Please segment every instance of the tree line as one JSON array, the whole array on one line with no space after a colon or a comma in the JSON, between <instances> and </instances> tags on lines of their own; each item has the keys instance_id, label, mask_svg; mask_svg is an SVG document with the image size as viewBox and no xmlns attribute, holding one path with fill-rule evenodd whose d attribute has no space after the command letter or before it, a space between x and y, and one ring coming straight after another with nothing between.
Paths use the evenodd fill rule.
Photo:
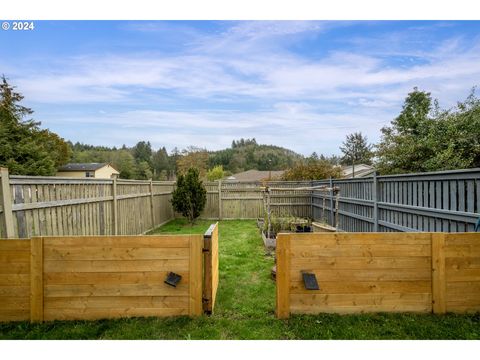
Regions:
<instances>
[{"instance_id":1,"label":"tree line","mask_svg":"<svg viewBox=\"0 0 480 360\"><path fill-rule=\"evenodd\" d=\"M12 174L29 175L54 175L58 167L68 162L104 162L112 164L120 173L121 178L134 179L174 180L180 174L186 174L190 168L197 168L200 178L211 180L219 179L234 173L251 169L264 170L286 170L283 179L288 180L318 179L341 176L340 165L352 165L364 163L375 166L380 174L390 174L480 167L480 102L473 88L466 100L447 110L440 108L437 100L432 99L431 94L414 88L406 97L400 114L381 130L381 140L376 144L369 143L367 137L360 132L347 135L339 149L342 155L326 156L315 152L306 157L279 146L258 144L256 138L233 140L230 148L214 151L192 146L181 150L174 148L169 153L165 147L154 150L149 141L141 141L132 147L115 147L97 146L67 141L47 129L41 129L41 124L30 118L34 111L21 105L23 98L3 75L0 86L0 166L8 167Z\"/></svg>"}]
</instances>

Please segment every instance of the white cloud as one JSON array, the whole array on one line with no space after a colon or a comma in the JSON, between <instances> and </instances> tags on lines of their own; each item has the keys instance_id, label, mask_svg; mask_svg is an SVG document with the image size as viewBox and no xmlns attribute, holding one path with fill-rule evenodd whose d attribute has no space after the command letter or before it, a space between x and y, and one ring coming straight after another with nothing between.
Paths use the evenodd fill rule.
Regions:
<instances>
[{"instance_id":1,"label":"white cloud","mask_svg":"<svg viewBox=\"0 0 480 360\"><path fill-rule=\"evenodd\" d=\"M287 46L307 36L328 36L327 30L333 26L345 26L344 23L320 22L234 22L218 33L206 32L191 33L191 28L184 29L192 43L185 51L168 54L158 51L65 57L52 63L46 62L33 68L17 65L9 76L29 101L44 104L80 104L87 107L101 104L103 110L94 117L86 116L77 117L66 115L54 118L45 113L44 124L110 124L115 126L113 139L122 143L134 136L164 144L193 145L217 148L228 146L233 138L254 137L309 153L313 151L322 152L321 144L340 144L346 133L362 130L373 140L378 138L379 128L394 117L408 92L415 86L431 92L443 106L451 106L465 95L480 77L480 41L468 43L461 36L447 38L430 52L413 42L427 40L414 36L407 47L400 46L408 40L408 34L385 34L383 39L356 38L350 50L329 52L321 57L306 57L292 51ZM165 32L169 27L162 23L133 23L129 30L143 32ZM403 56L414 60L414 65L395 66L387 60L389 56ZM187 110L175 109L176 102L182 104L190 102L198 104L204 102L209 111L197 111L194 104ZM249 111L242 108L245 102L254 104ZM218 104L237 110L218 110ZM119 104L130 110L114 110Z\"/></svg>"}]
</instances>

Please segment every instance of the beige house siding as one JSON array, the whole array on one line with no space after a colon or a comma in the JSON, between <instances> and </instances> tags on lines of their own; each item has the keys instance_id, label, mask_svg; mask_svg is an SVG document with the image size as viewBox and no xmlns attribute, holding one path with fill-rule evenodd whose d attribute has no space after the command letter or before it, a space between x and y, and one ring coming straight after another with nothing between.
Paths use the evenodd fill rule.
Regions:
<instances>
[{"instance_id":1,"label":"beige house siding","mask_svg":"<svg viewBox=\"0 0 480 360\"><path fill-rule=\"evenodd\" d=\"M109 165L107 165L95 171L95 178L111 178L113 174L119 175L119 172Z\"/></svg>"},{"instance_id":2,"label":"beige house siding","mask_svg":"<svg viewBox=\"0 0 480 360\"><path fill-rule=\"evenodd\" d=\"M119 172L109 165L107 165L94 171L94 178L107 179L113 178L112 177L112 175L119 175ZM78 178L79 177L83 178L86 177L86 172L88 171L60 171L58 172L57 172L56 176L61 177L74 177Z\"/></svg>"},{"instance_id":3,"label":"beige house siding","mask_svg":"<svg viewBox=\"0 0 480 360\"><path fill-rule=\"evenodd\" d=\"M86 177L86 172L84 171L67 171L65 172L57 172L56 176L61 177Z\"/></svg>"}]
</instances>

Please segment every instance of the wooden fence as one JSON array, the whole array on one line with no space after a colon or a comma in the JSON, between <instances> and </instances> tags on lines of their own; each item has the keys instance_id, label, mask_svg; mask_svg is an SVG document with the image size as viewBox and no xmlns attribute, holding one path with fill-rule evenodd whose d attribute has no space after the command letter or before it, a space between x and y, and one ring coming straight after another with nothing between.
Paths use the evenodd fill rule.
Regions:
<instances>
[{"instance_id":1,"label":"wooden fence","mask_svg":"<svg viewBox=\"0 0 480 360\"><path fill-rule=\"evenodd\" d=\"M119 235L137 235L166 222L175 216L169 201L175 182L159 182L135 180L126 180L21 176L9 176L7 169L2 168L0 173L1 177L0 202L0 237L11 238L28 238L34 236Z\"/></svg>"},{"instance_id":2,"label":"wooden fence","mask_svg":"<svg viewBox=\"0 0 480 360\"><path fill-rule=\"evenodd\" d=\"M480 311L480 233L312 233L308 234L279 234L277 238L277 302L276 309L278 318L287 318L291 314L308 314L325 312L346 313L369 312L432 312L436 313L455 312L473 312ZM314 273L320 290L306 290L302 276L303 272Z\"/></svg>"},{"instance_id":3,"label":"wooden fence","mask_svg":"<svg viewBox=\"0 0 480 360\"><path fill-rule=\"evenodd\" d=\"M271 207L273 215L282 216L289 215L311 218L334 225L334 196L320 191L302 190L293 190L293 188L323 185L340 187L339 210L339 229L344 231L381 232L412 232L416 231L435 232L458 232L473 231L475 223L480 216L480 169L387 176L376 176L368 178L289 182L275 181L267 183L270 187L292 188L292 191L271 191ZM80 179L49 177L8 176L7 170L2 168L0 194L0 236L11 238L27 238L33 236L94 235L130 235L141 234L175 217L170 201L175 182L157 182L136 180ZM218 181L205 183L207 191L207 203L201 217L207 219L256 219L264 216L262 189L263 184L259 182L244 182Z\"/></svg>"},{"instance_id":4,"label":"wooden fence","mask_svg":"<svg viewBox=\"0 0 480 360\"><path fill-rule=\"evenodd\" d=\"M256 182L217 181L205 183L207 190L207 203L204 211L201 217L211 219L252 219L263 218L264 214L264 207L262 191L263 182ZM271 191L271 206L273 214L279 216L285 216L289 215L301 217L312 217L312 213L311 198L312 192L308 190L293 190L288 192L282 191ZM267 184L272 187L292 188L310 186L311 181L271 181Z\"/></svg>"},{"instance_id":5,"label":"wooden fence","mask_svg":"<svg viewBox=\"0 0 480 360\"><path fill-rule=\"evenodd\" d=\"M340 187L339 212L339 228L344 231L355 232L389 232L393 231L408 232L420 231L425 232L469 232L474 231L474 226L480 215L480 169L450 171L382 176L375 176L367 178L322 180L312 182L313 185L325 185L336 186ZM313 218L317 220L324 220L332 225L336 223L333 218L334 200L331 194L314 191L312 195Z\"/></svg>"},{"instance_id":6,"label":"wooden fence","mask_svg":"<svg viewBox=\"0 0 480 360\"><path fill-rule=\"evenodd\" d=\"M213 311L218 280L218 227L215 223L207 235L112 236L44 237L34 237L30 239L5 239L0 241L0 321L10 321L25 320L38 321L88 319L141 316L201 315L205 306L209 314ZM176 287L163 283L170 271L182 276ZM202 295L206 292L210 293L208 300ZM207 254L211 261L203 263Z\"/></svg>"}]
</instances>

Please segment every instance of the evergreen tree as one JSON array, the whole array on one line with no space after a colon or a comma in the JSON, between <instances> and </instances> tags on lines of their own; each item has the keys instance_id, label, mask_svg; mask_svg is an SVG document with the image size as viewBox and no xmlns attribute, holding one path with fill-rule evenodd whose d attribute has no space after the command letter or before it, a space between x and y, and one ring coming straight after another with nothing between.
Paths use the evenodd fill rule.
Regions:
<instances>
[{"instance_id":1,"label":"evergreen tree","mask_svg":"<svg viewBox=\"0 0 480 360\"><path fill-rule=\"evenodd\" d=\"M152 159L152 150L150 142L140 141L134 146L133 151L133 155L137 163L146 162L151 166Z\"/></svg>"},{"instance_id":2,"label":"evergreen tree","mask_svg":"<svg viewBox=\"0 0 480 360\"><path fill-rule=\"evenodd\" d=\"M356 132L346 136L346 141L343 142L343 146L340 147L340 149L344 155L342 159L342 163L346 165L352 165L354 170L355 164L362 164L360 163L371 164L372 162L373 154L372 150L372 145L369 145L366 136L363 136L361 132Z\"/></svg>"},{"instance_id":3,"label":"evergreen tree","mask_svg":"<svg viewBox=\"0 0 480 360\"><path fill-rule=\"evenodd\" d=\"M202 182L199 178L199 174L198 170L194 168L190 168L186 173L186 175L180 174L177 179L177 184L172 196L172 205L175 211L180 213L189 220L192 225L197 217L199 217L205 206L206 202L206 190Z\"/></svg>"},{"instance_id":4,"label":"evergreen tree","mask_svg":"<svg viewBox=\"0 0 480 360\"><path fill-rule=\"evenodd\" d=\"M24 97L19 93L15 91L13 87L9 85L6 78L2 76L0 87L0 166L8 167L11 174L28 175L54 175L58 167L66 163L72 154L69 145L61 138L48 130L44 130L40 129L40 122L36 122L31 119L24 119L34 112L30 109L20 104Z\"/></svg>"},{"instance_id":5,"label":"evergreen tree","mask_svg":"<svg viewBox=\"0 0 480 360\"><path fill-rule=\"evenodd\" d=\"M171 168L171 165L169 159L168 154L164 146L163 148L161 148L153 154L152 159L152 165L155 179L158 179L162 176L159 174L165 174L161 177L166 177L166 175Z\"/></svg>"}]
</instances>

